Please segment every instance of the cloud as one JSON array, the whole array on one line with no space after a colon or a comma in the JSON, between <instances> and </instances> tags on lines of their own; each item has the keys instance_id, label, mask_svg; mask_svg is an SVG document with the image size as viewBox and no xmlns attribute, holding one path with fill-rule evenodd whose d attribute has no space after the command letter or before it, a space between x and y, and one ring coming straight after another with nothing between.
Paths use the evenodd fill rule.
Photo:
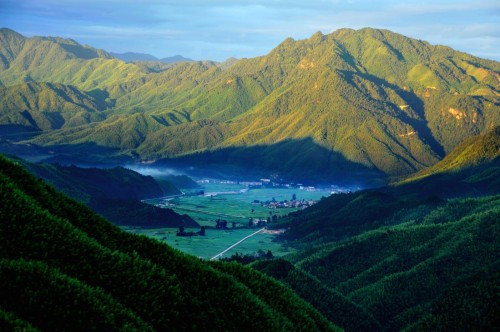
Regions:
<instances>
[{"instance_id":1,"label":"cloud","mask_svg":"<svg viewBox=\"0 0 500 332\"><path fill-rule=\"evenodd\" d=\"M474 54L488 56L498 53L498 37L500 33L500 2L488 0L467 1L459 0L449 1L421 0L417 1L327 0L306 1L300 0L258 0L254 1L240 0L180 0L158 1L114 0L108 1L82 0L1 0L0 5L0 21L7 26L27 35L55 35L74 38L81 42L113 51L126 51L147 52L159 57L178 54L197 59L207 59L222 60L230 56L249 57L265 54L287 37L298 39L305 38L319 30L325 33L344 27L356 28L367 27L385 28L433 43L445 44Z\"/></svg>"}]
</instances>

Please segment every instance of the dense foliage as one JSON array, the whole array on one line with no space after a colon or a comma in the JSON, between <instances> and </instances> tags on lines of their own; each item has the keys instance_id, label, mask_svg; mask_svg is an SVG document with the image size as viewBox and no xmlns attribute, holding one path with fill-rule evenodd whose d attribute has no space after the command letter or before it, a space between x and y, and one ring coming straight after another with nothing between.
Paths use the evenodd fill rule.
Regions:
<instances>
[{"instance_id":1,"label":"dense foliage","mask_svg":"<svg viewBox=\"0 0 500 332\"><path fill-rule=\"evenodd\" d=\"M339 293L368 312L386 330L399 330L413 325L444 328L467 330L466 326L474 326L473 330L481 330L493 326L500 309L498 291L499 248L500 195L478 199L456 200L441 208L435 210L420 221L407 222L403 225L381 228L344 241L324 245L289 258L297 267L314 277L323 285ZM453 320L459 313L463 317L459 320ZM315 293L311 290L305 298ZM470 320L464 327L461 323Z\"/></svg>"},{"instance_id":2,"label":"dense foliage","mask_svg":"<svg viewBox=\"0 0 500 332\"><path fill-rule=\"evenodd\" d=\"M141 202L141 199L161 197L167 195L173 195L181 193L173 184L164 179L161 184L156 182L151 176L144 176L134 171L120 167L106 169L90 168L83 168L75 166L64 166L56 164L36 163L30 163L20 159L14 159L38 177L51 184L69 196L85 204L115 224L126 226L159 227L195 227L199 226L193 219L186 215L180 215L170 209L161 208Z\"/></svg>"},{"instance_id":3,"label":"dense foliage","mask_svg":"<svg viewBox=\"0 0 500 332\"><path fill-rule=\"evenodd\" d=\"M347 194L334 195L305 210L291 214L272 226L288 228L282 237L303 250L279 260L252 263L253 267L282 281L338 325L350 331L365 330L494 330L500 311L499 283L500 259L499 225L500 218L499 149L498 139L499 133L496 129L460 146L436 166L393 186Z\"/></svg>"},{"instance_id":4,"label":"dense foliage","mask_svg":"<svg viewBox=\"0 0 500 332\"><path fill-rule=\"evenodd\" d=\"M246 331L331 330L335 327L313 308L279 283L266 276L248 268L223 263L211 265L181 253L155 240L123 232L82 205L60 194L12 162L0 157L0 280L1 293L10 295L0 297L1 325L18 327L31 326L40 330L94 329L117 330L223 330Z\"/></svg>"}]
</instances>

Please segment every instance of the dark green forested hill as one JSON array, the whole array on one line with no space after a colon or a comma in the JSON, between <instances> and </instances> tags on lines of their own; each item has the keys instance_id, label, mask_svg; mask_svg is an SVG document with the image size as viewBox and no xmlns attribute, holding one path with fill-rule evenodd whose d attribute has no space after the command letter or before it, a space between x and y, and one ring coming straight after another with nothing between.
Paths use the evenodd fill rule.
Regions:
<instances>
[{"instance_id":1,"label":"dark green forested hill","mask_svg":"<svg viewBox=\"0 0 500 332\"><path fill-rule=\"evenodd\" d=\"M311 207L278 220L272 227L287 229L281 238L301 250L278 260L255 262L253 267L282 281L338 325L350 331L367 330L494 330L500 310L499 282L500 260L499 252L500 201L498 128L459 146L439 164L404 182L391 186L345 194L332 195ZM342 309L343 317L333 317L332 313Z\"/></svg>"},{"instance_id":2,"label":"dark green forested hill","mask_svg":"<svg viewBox=\"0 0 500 332\"><path fill-rule=\"evenodd\" d=\"M208 62L181 63L156 71L134 63L125 63L97 50L89 49L85 56L79 51L68 51L68 45L75 42L54 38L26 38L6 29L2 29L0 54L5 58L6 65L0 70L0 82L8 87L30 81L55 83L73 86L97 98L108 108L102 121L89 121L77 127L66 126L45 132L33 139L33 143L51 147L84 144L116 149L122 154L139 159L177 158L183 156L207 160L206 153L236 149L244 152L230 154L226 161L235 164L245 164L241 157L248 148L258 152L255 158L266 171L280 168L281 175L294 174L308 177L304 163L318 170L327 162L324 178L342 177L350 167L394 175L406 175L433 165L464 140L474 135L486 132L500 123L498 96L499 62L481 59L443 46L437 46L384 30L366 28L358 30L340 29L328 35L316 34L305 40L287 39L265 56L234 61L229 65ZM39 54L44 54L44 61L36 61ZM314 150L325 150L321 154L309 153ZM55 66L51 59L57 59L59 65Z\"/></svg>"},{"instance_id":3,"label":"dark green forested hill","mask_svg":"<svg viewBox=\"0 0 500 332\"><path fill-rule=\"evenodd\" d=\"M322 331L335 330L334 326L317 311L280 283L256 271L237 264L220 263L210 264L183 254L155 240L123 232L82 205L59 193L12 162L0 156L0 293L0 327L10 329L61 331L115 330L140 331L158 330L253 331Z\"/></svg>"},{"instance_id":4,"label":"dark green forested hill","mask_svg":"<svg viewBox=\"0 0 500 332\"><path fill-rule=\"evenodd\" d=\"M134 171L120 167L115 167L110 169L82 168L75 166L64 166L56 164L30 163L20 159L14 159L33 174L49 183L69 196L85 204L117 225L151 227L195 227L199 226L193 219L186 215L180 215L169 209L163 209L141 202L142 199L160 197L179 194L180 190L167 181L163 181L161 185L150 176L144 176Z\"/></svg>"},{"instance_id":5,"label":"dark green forested hill","mask_svg":"<svg viewBox=\"0 0 500 332\"><path fill-rule=\"evenodd\" d=\"M499 282L498 273L500 269L499 244L500 197L496 195L482 198L456 200L397 226L382 227L339 242L332 242L285 257L294 264L284 269L280 262L267 262L256 264L256 268L287 283L300 295L314 305L327 316L330 308L342 308L347 315L332 321L351 331L362 329L357 324L363 315L369 315L372 320L365 320L364 330L400 330L406 328L410 330L494 330L500 309ZM360 306L363 311L353 309Z\"/></svg>"}]
</instances>

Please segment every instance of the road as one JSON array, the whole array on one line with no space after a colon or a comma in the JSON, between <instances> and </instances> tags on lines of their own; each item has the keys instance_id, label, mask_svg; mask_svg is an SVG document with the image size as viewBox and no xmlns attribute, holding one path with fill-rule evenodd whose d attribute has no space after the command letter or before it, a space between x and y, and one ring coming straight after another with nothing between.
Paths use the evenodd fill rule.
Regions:
<instances>
[{"instance_id":1,"label":"road","mask_svg":"<svg viewBox=\"0 0 500 332\"><path fill-rule=\"evenodd\" d=\"M243 238L226 249L218 254L212 257L210 260L214 260L221 256L225 253L233 248L244 241L253 236L265 230L265 228L262 228L257 231Z\"/></svg>"}]
</instances>

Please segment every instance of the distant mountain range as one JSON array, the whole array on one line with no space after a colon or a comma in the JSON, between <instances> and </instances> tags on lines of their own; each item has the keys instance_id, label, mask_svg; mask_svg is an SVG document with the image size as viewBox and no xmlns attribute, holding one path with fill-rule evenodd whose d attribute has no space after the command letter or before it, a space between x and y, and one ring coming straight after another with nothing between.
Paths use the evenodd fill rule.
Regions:
<instances>
[{"instance_id":1,"label":"distant mountain range","mask_svg":"<svg viewBox=\"0 0 500 332\"><path fill-rule=\"evenodd\" d=\"M385 30L365 28L360 30L340 29L328 35L317 33L308 39L297 41L289 38L265 56L224 62L183 62L163 67L154 67L118 60L108 53L61 38L25 37L9 29L0 29L0 81L4 88L0 124L4 129L21 127L41 132L30 143L78 154L79 158L96 159L107 151L136 160L175 160L195 164L230 165L270 172L293 179L312 178L325 181L373 176L404 176L435 164L465 139L491 129L500 122L500 62L475 57L444 46L437 46ZM96 148L88 151L81 150L85 146ZM24 91L23 98L14 91ZM77 153L72 146L80 146Z\"/></svg>"},{"instance_id":2,"label":"distant mountain range","mask_svg":"<svg viewBox=\"0 0 500 332\"><path fill-rule=\"evenodd\" d=\"M149 54L141 53L130 52L120 53L110 52L111 55L126 62L143 61L157 61L169 64L169 63L184 62L190 62L194 60L178 55L173 56L169 57L165 57L160 59L154 56Z\"/></svg>"}]
</instances>

